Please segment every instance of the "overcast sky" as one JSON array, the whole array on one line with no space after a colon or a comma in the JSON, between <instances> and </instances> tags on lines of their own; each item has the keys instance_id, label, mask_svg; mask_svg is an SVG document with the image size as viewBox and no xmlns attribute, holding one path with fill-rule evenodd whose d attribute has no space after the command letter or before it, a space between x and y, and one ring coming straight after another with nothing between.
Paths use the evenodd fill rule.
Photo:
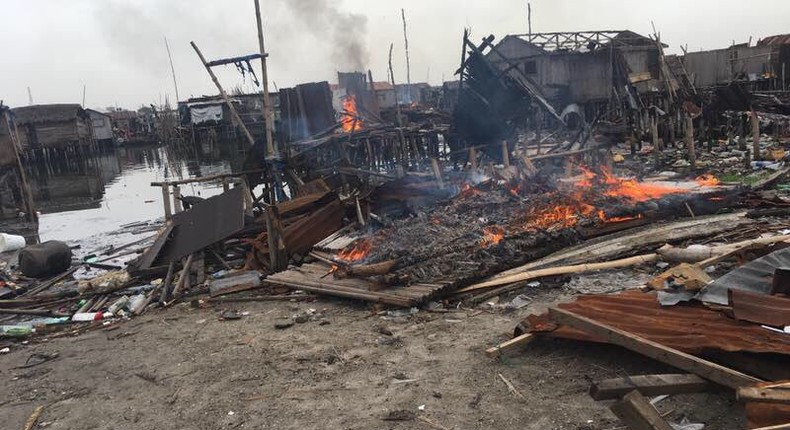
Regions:
<instances>
[{"instance_id":1,"label":"overcast sky","mask_svg":"<svg viewBox=\"0 0 790 430\"><path fill-rule=\"evenodd\" d=\"M81 103L85 85L87 107L102 108L115 105L132 108L176 98L163 38L169 39L181 99L217 92L188 42L194 40L209 60L258 52L253 0L1 0L0 5L0 56L0 98L9 106L28 105L28 86L35 103ZM464 27L470 27L475 41L491 33L499 39L508 34L527 32L526 1L518 0L377 0L261 0L267 49L269 53L269 81L279 87L320 80L336 81L336 69L370 68L376 81L386 80L389 44L394 42L393 63L396 82L407 80L400 8L405 8L409 40L412 82L451 80L460 60L460 43ZM652 19L671 53L679 53L679 45L688 45L689 50L723 48L732 43L789 32L790 0L764 0L758 3L728 0L532 0L533 32L629 29L645 35L652 33ZM255 89L250 80L244 78L231 66L216 69L227 90L238 87L250 92ZM260 62L255 63L256 74L260 72Z\"/></svg>"}]
</instances>

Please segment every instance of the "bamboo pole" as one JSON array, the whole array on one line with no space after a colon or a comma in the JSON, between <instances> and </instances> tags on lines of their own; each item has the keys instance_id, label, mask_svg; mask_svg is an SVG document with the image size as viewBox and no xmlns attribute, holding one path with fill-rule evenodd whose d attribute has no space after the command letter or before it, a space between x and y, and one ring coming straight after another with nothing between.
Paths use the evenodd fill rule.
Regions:
<instances>
[{"instance_id":1,"label":"bamboo pole","mask_svg":"<svg viewBox=\"0 0 790 430\"><path fill-rule=\"evenodd\" d=\"M254 146L255 142L253 137L243 122L235 107L233 105L229 97L223 88L210 66L208 65L206 59L193 40L190 43L216 86L229 109L232 117L235 122L239 124L251 147Z\"/></svg>"},{"instance_id":2,"label":"bamboo pole","mask_svg":"<svg viewBox=\"0 0 790 430\"><path fill-rule=\"evenodd\" d=\"M267 55L265 51L264 39L259 0L254 0L258 36L259 48L261 56L262 76L261 74L263 101L263 112L265 123L265 133L267 153L268 156L273 156L275 152L272 136L272 111L269 96L267 62Z\"/></svg>"},{"instance_id":3,"label":"bamboo pole","mask_svg":"<svg viewBox=\"0 0 790 430\"><path fill-rule=\"evenodd\" d=\"M523 272L521 273L472 285L468 287L457 290L455 294L459 294L513 283L526 281L543 277L586 272L608 269L625 267L658 261L660 256L656 253L652 253L600 263L590 263L566 266L562 266Z\"/></svg>"}]
</instances>

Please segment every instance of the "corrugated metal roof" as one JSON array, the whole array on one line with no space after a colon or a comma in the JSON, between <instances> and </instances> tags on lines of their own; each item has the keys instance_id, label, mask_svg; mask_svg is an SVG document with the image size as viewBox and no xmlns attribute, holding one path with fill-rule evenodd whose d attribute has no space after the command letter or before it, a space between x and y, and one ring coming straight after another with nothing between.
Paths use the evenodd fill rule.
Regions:
<instances>
[{"instance_id":1,"label":"corrugated metal roof","mask_svg":"<svg viewBox=\"0 0 790 430\"><path fill-rule=\"evenodd\" d=\"M790 34L786 34L782 35L777 35L771 36L761 39L757 42L757 46L761 46L780 45L790 44Z\"/></svg>"},{"instance_id":2,"label":"corrugated metal roof","mask_svg":"<svg viewBox=\"0 0 790 430\"><path fill-rule=\"evenodd\" d=\"M685 352L697 355L707 350L744 351L759 353L774 353L790 355L790 335L775 333L756 324L738 321L698 303L685 303L663 308L658 302L654 293L643 293L639 291L627 291L616 295L592 295L579 297L576 301L558 305L563 309ZM551 336L583 340L595 340L585 333L566 327L559 327L548 319L548 314L528 316L516 331L549 332Z\"/></svg>"}]
</instances>

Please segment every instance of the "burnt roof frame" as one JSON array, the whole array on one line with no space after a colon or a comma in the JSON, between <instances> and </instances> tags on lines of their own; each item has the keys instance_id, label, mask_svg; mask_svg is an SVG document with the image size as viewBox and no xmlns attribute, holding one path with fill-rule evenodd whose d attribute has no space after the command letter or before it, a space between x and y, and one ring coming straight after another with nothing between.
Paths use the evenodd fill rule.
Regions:
<instances>
[{"instance_id":1,"label":"burnt roof frame","mask_svg":"<svg viewBox=\"0 0 790 430\"><path fill-rule=\"evenodd\" d=\"M611 44L617 47L624 47L633 46L630 42L638 41L647 43L651 39L628 30L602 30L600 31L564 32L530 33L532 34L516 34L515 36L544 50L548 51L567 50L576 51L582 48L586 48L590 43L595 43L598 47L607 44Z\"/></svg>"}]
</instances>

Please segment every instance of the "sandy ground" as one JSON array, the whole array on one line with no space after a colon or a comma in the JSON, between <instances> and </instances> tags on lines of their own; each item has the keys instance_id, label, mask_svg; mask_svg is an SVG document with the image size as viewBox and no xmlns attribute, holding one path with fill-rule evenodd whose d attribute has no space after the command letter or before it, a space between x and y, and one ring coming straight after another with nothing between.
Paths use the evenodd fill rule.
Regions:
<instances>
[{"instance_id":1,"label":"sandy ground","mask_svg":"<svg viewBox=\"0 0 790 430\"><path fill-rule=\"evenodd\" d=\"M45 406L37 428L62 429L218 429L225 428L306 429L621 429L605 402L595 402L586 394L591 380L621 376L673 371L664 365L613 346L549 340L537 341L515 356L491 360L483 350L507 338L518 320L559 300L568 300L577 288L559 288L536 288L531 292L532 304L514 312L480 308L446 313L420 312L414 315L385 319L360 302L324 298L302 303L280 302L225 304L195 309L188 304L149 312L112 330L98 329L76 337L64 337L17 347L0 358L0 429L22 429L26 419L39 404ZM743 411L726 392L669 397L657 404L660 411L676 422L685 416L711 430L744 428ZM274 329L275 320L310 311L317 311L309 321L283 329ZM28 369L17 369L35 352L59 353L59 358ZM222 308L249 312L239 320L219 320ZM512 382L523 398L510 392L498 374ZM403 415L406 421L382 420L392 413Z\"/></svg>"}]
</instances>

